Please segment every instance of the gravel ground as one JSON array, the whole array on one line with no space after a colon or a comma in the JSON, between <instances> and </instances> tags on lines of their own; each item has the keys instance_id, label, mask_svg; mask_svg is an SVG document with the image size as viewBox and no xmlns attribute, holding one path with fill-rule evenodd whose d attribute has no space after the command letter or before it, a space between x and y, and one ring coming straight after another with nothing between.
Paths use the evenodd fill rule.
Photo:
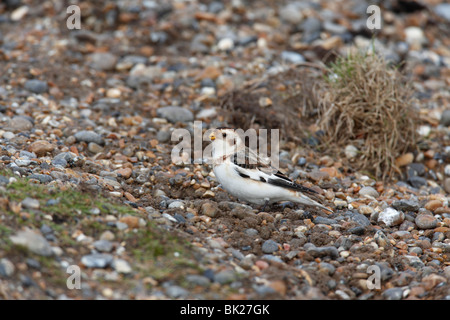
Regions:
<instances>
[{"instance_id":1,"label":"gravel ground","mask_svg":"<svg viewBox=\"0 0 450 320\"><path fill-rule=\"evenodd\" d=\"M450 299L450 36L450 5L439 1L384 1L382 8L383 24L373 43L377 51L391 61L408 66L421 115L419 148L396 159L403 172L393 181L379 181L364 172L353 171L351 162L316 148L316 139L294 140L281 136L281 168L292 178L319 191L334 214L295 206L273 206L266 213L230 197L218 184L207 164L174 165L171 160L173 130L183 128L194 131L194 120L202 121L203 130L225 125L238 126L242 120L229 108L224 108L223 99L230 91L246 88L264 98L256 108L266 108L269 117L280 117L271 110L269 93L284 92L292 85L284 73L356 48L371 46L371 33L366 27L368 2L347 0L339 2L317 1L81 1L81 30L66 28L68 2L11 0L0 3L0 231L0 299L346 299ZM81 289L68 289L68 266L80 267ZM379 271L379 286L371 289L372 267ZM252 127L264 127L265 123L256 118ZM247 120L255 115L243 112ZM301 131L314 130L312 125Z\"/></svg>"}]
</instances>

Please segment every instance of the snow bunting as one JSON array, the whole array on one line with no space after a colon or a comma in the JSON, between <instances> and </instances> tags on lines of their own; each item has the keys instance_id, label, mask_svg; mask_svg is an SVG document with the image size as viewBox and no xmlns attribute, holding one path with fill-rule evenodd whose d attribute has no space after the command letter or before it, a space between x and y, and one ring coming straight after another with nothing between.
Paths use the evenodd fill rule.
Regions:
<instances>
[{"instance_id":1,"label":"snow bunting","mask_svg":"<svg viewBox=\"0 0 450 320\"><path fill-rule=\"evenodd\" d=\"M235 130L230 128L221 127L214 130L209 137L212 142L212 163L214 173L221 186L234 196L240 199L254 204L263 205L263 211L266 205L282 201L289 201L302 204L308 206L318 207L331 212L333 211L308 197L303 193L317 194L317 192L301 185L297 184L284 175L277 169L271 166L268 161L261 158L251 149L245 146L245 143Z\"/></svg>"}]
</instances>

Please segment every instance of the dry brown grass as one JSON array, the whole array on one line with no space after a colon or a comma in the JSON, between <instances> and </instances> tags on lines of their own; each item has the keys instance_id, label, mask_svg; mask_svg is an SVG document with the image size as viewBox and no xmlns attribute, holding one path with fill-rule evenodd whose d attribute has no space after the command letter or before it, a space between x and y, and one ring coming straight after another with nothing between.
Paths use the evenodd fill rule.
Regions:
<instances>
[{"instance_id":1,"label":"dry brown grass","mask_svg":"<svg viewBox=\"0 0 450 320\"><path fill-rule=\"evenodd\" d=\"M340 58L333 64L329 68L319 102L319 110L320 116L319 125L326 134L325 139L328 150L335 151L343 157L345 145L353 145L358 148L359 153L352 163L356 170L367 170L373 173L376 177L384 179L393 177L394 173L400 171L395 165L395 160L398 156L415 147L418 113L413 106L413 100L412 89L405 76L399 72L397 68L388 65L383 58L375 54L371 55L357 53Z\"/></svg>"}]
</instances>

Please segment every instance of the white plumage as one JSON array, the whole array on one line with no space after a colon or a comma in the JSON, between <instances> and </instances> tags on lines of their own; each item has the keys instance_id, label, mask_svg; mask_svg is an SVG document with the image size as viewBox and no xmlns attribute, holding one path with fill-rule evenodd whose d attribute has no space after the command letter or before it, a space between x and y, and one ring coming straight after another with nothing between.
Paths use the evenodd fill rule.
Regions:
<instances>
[{"instance_id":1,"label":"white plumage","mask_svg":"<svg viewBox=\"0 0 450 320\"><path fill-rule=\"evenodd\" d=\"M315 191L295 183L269 164L268 162L262 159L254 152L246 146L244 142L234 130L229 128L217 128L210 136L212 143L213 168L215 176L225 190L239 199L255 204L267 206L265 205L283 201L289 201L302 204L308 206L318 207L331 212L332 211L304 194L305 193L316 193Z\"/></svg>"}]
</instances>

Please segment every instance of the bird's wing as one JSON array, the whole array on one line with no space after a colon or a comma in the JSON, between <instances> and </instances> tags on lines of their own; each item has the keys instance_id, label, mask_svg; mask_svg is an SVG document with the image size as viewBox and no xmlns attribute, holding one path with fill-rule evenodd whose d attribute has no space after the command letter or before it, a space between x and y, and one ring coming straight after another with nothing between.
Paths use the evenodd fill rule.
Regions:
<instances>
[{"instance_id":1,"label":"bird's wing","mask_svg":"<svg viewBox=\"0 0 450 320\"><path fill-rule=\"evenodd\" d=\"M268 161L261 158L252 150L248 148L245 148L231 155L230 160L234 165L237 172L241 177L250 179L297 191L313 194L317 194L317 192L311 189L298 184L294 182L277 169L270 165Z\"/></svg>"}]
</instances>

